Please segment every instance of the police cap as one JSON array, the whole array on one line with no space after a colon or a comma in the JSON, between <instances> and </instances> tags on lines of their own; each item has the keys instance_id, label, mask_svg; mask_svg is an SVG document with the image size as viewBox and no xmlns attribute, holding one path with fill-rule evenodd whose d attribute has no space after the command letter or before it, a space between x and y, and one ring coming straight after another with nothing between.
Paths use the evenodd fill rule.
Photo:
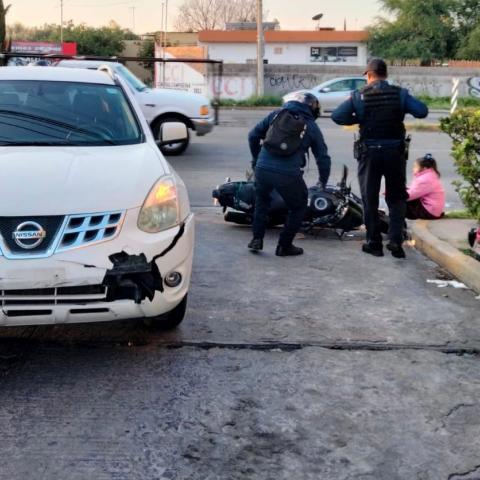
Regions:
<instances>
[{"instance_id":1,"label":"police cap","mask_svg":"<svg viewBox=\"0 0 480 480\"><path fill-rule=\"evenodd\" d=\"M384 60L380 58L374 58L369 61L366 69L364 73L365 76L368 72L373 72L382 77L386 77L387 75L387 66Z\"/></svg>"}]
</instances>

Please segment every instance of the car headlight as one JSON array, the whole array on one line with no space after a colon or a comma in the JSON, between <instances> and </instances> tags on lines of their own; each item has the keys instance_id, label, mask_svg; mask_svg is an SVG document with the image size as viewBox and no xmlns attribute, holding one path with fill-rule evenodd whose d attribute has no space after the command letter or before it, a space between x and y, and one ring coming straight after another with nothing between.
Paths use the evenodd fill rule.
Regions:
<instances>
[{"instance_id":1,"label":"car headlight","mask_svg":"<svg viewBox=\"0 0 480 480\"><path fill-rule=\"evenodd\" d=\"M159 179L150 191L140 211L138 219L138 228L147 233L156 233L174 227L184 220L189 213L189 204L185 186L178 176L174 174L173 176L166 176Z\"/></svg>"},{"instance_id":2,"label":"car headlight","mask_svg":"<svg viewBox=\"0 0 480 480\"><path fill-rule=\"evenodd\" d=\"M204 105L200 107L200 115L203 116L208 116L210 112L210 110L209 105Z\"/></svg>"}]
</instances>

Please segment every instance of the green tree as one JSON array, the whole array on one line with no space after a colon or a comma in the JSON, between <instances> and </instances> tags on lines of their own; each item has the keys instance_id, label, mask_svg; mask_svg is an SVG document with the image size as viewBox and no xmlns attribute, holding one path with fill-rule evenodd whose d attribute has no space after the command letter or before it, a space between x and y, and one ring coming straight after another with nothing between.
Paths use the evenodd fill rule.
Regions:
<instances>
[{"instance_id":1,"label":"green tree","mask_svg":"<svg viewBox=\"0 0 480 480\"><path fill-rule=\"evenodd\" d=\"M458 33L458 45L457 58L469 60L480 60L480 0L458 0L455 9L455 15Z\"/></svg>"},{"instance_id":2,"label":"green tree","mask_svg":"<svg viewBox=\"0 0 480 480\"><path fill-rule=\"evenodd\" d=\"M480 0L457 0L453 6L453 13L456 20L459 36L467 37L480 23Z\"/></svg>"},{"instance_id":3,"label":"green tree","mask_svg":"<svg viewBox=\"0 0 480 480\"><path fill-rule=\"evenodd\" d=\"M154 58L155 56L155 41L152 39L147 39L142 42L138 54L139 57ZM154 62L143 62L142 64L144 68L146 68L153 77L154 66Z\"/></svg>"},{"instance_id":4,"label":"green tree","mask_svg":"<svg viewBox=\"0 0 480 480\"><path fill-rule=\"evenodd\" d=\"M459 110L449 117L445 118L441 120L441 129L451 137L453 142L452 153L457 173L462 177L462 180L454 182L456 189L465 205L469 211L476 219L480 220L480 110L476 109L465 109Z\"/></svg>"},{"instance_id":5,"label":"green tree","mask_svg":"<svg viewBox=\"0 0 480 480\"><path fill-rule=\"evenodd\" d=\"M369 29L370 34L369 47L372 54L394 60L420 59L423 65L429 65L435 60L441 60L451 57L455 52L456 43L455 20L453 16L454 8L458 0L380 0L383 8L395 20L390 20L383 17L378 18L376 24Z\"/></svg>"},{"instance_id":6,"label":"green tree","mask_svg":"<svg viewBox=\"0 0 480 480\"><path fill-rule=\"evenodd\" d=\"M456 56L461 59L466 60L480 60L480 24L476 28L471 31L468 35L461 43L458 51Z\"/></svg>"},{"instance_id":7,"label":"green tree","mask_svg":"<svg viewBox=\"0 0 480 480\"><path fill-rule=\"evenodd\" d=\"M68 22L64 29L64 42L77 42L78 53L84 55L109 56L118 56L123 51L124 45L124 40L137 39L137 36L127 29L122 29L119 25L111 21L109 25L96 28L81 24L76 25L72 22ZM27 27L21 24L17 23L8 28L12 39L38 41L58 42L60 38L60 26L55 24L45 24L40 27Z\"/></svg>"}]
</instances>

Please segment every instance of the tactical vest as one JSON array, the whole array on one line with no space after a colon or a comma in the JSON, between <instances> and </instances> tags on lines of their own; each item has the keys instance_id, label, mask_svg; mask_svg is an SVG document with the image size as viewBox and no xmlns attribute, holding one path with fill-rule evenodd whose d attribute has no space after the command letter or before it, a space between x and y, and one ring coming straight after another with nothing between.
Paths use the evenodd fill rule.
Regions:
<instances>
[{"instance_id":1,"label":"tactical vest","mask_svg":"<svg viewBox=\"0 0 480 480\"><path fill-rule=\"evenodd\" d=\"M362 140L393 140L405 138L405 129L403 121L404 117L404 111L401 99L401 88L389 85L379 89L378 86L367 86L361 92L365 110L365 117L360 127L360 135Z\"/></svg>"}]
</instances>

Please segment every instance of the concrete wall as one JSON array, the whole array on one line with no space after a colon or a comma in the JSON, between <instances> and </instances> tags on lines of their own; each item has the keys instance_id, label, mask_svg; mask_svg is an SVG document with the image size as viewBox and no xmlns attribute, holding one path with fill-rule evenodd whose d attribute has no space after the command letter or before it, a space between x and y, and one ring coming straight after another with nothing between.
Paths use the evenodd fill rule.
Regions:
<instances>
[{"instance_id":1,"label":"concrete wall","mask_svg":"<svg viewBox=\"0 0 480 480\"><path fill-rule=\"evenodd\" d=\"M392 82L410 89L412 93L436 96L451 96L452 79L456 77L460 78L460 96L476 95L475 85L479 86L480 69L436 67L392 67L389 71ZM281 95L298 89L309 89L327 80L338 77L362 75L365 67L317 65L265 65L264 85L266 94ZM221 93L223 98L247 98L256 87L256 65L239 65L225 64L223 86Z\"/></svg>"}]
</instances>

